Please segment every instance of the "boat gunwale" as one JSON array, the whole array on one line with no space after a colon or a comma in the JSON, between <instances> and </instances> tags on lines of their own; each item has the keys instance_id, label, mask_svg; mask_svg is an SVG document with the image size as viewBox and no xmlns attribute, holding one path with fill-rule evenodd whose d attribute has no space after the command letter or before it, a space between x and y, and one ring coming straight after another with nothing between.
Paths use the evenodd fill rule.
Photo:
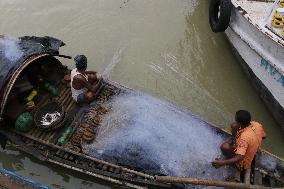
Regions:
<instances>
[{"instance_id":1,"label":"boat gunwale","mask_svg":"<svg viewBox=\"0 0 284 189\"><path fill-rule=\"evenodd\" d=\"M38 151L34 153L27 151L23 151L23 148L16 143L11 143L11 145L17 149L26 153L42 161L46 161L51 163L60 165L66 168L72 167L75 168L74 171L78 171L85 174L93 176L96 174L107 177L111 177L119 180L124 182L123 183L127 182L143 184L149 184L153 186L159 186L165 188L171 188L172 186L168 184L162 183L155 181L155 176L149 175L145 173L131 169L102 160L96 158L83 153L73 151L73 150L66 148L50 143L45 142L40 139L36 138L32 136L28 136L27 134L18 132L14 130L9 129L4 131L4 133L13 138L19 138L23 137L50 148L45 150L45 154L35 155L41 151L34 147L28 147ZM74 162L65 163L69 160L59 157L55 157L54 155L50 156L50 150L61 150L65 152L69 153L80 158L86 159L90 161L94 161L96 163L106 165L120 170L123 173L114 173L110 171L106 171L102 169L102 170L95 168L96 171L92 170L88 170ZM131 174L135 174L136 178L132 178ZM23 142L18 142L21 143Z\"/></svg>"}]
</instances>

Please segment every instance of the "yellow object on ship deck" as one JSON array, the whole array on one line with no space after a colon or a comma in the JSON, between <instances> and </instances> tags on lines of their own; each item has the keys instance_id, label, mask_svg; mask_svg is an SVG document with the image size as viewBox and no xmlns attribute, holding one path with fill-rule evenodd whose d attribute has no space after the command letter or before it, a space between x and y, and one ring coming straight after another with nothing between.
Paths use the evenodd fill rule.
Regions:
<instances>
[{"instance_id":1,"label":"yellow object on ship deck","mask_svg":"<svg viewBox=\"0 0 284 189\"><path fill-rule=\"evenodd\" d=\"M284 8L277 8L273 16L273 17L271 25L276 28L283 28L284 30ZM282 0L283 2L284 4L284 0ZM279 3L281 2L280 0Z\"/></svg>"},{"instance_id":2,"label":"yellow object on ship deck","mask_svg":"<svg viewBox=\"0 0 284 189\"><path fill-rule=\"evenodd\" d=\"M283 8L284 8L284 0L280 0L278 3L278 7Z\"/></svg>"},{"instance_id":3,"label":"yellow object on ship deck","mask_svg":"<svg viewBox=\"0 0 284 189\"><path fill-rule=\"evenodd\" d=\"M29 95L26 99L27 102L32 101L34 97L38 94L37 90L33 89Z\"/></svg>"},{"instance_id":4,"label":"yellow object on ship deck","mask_svg":"<svg viewBox=\"0 0 284 189\"><path fill-rule=\"evenodd\" d=\"M276 20L275 18L272 22L272 26L276 28L283 28L284 26L284 22Z\"/></svg>"}]
</instances>

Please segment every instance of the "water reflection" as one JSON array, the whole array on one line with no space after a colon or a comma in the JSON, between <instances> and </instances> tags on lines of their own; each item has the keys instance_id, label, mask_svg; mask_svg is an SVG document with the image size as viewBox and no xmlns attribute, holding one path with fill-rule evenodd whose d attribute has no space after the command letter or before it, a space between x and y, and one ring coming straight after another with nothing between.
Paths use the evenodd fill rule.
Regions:
<instances>
[{"instance_id":1,"label":"water reflection","mask_svg":"<svg viewBox=\"0 0 284 189\"><path fill-rule=\"evenodd\" d=\"M20 175L25 177L30 178L38 182L43 183L53 188L64 189L76 189L83 188L85 189L97 187L104 189L105 188L109 188L111 185L100 180L98 180L90 176L85 175L71 170L59 167L53 164L40 161L25 153L21 153L13 147L9 146L5 151L1 150L0 157L2 161L1 166L5 169L12 171ZM116 186L113 187L116 188Z\"/></svg>"}]
</instances>

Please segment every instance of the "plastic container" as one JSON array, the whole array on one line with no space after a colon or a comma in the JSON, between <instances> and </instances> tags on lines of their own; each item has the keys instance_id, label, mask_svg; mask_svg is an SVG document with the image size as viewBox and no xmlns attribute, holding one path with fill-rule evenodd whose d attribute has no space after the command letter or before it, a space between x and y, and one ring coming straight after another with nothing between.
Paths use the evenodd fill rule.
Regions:
<instances>
[{"instance_id":1,"label":"plastic container","mask_svg":"<svg viewBox=\"0 0 284 189\"><path fill-rule=\"evenodd\" d=\"M61 136L58 140L58 145L62 145L67 141L65 140L69 137L73 130L71 127L68 127L68 129L67 127Z\"/></svg>"}]
</instances>

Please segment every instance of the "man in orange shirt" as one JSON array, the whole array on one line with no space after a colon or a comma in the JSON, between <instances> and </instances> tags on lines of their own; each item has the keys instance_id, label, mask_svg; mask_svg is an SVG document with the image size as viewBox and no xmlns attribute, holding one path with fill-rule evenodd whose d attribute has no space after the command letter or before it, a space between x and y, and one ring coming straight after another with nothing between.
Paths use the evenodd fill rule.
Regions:
<instances>
[{"instance_id":1,"label":"man in orange shirt","mask_svg":"<svg viewBox=\"0 0 284 189\"><path fill-rule=\"evenodd\" d=\"M234 165L240 171L246 170L246 169L250 168L253 159L258 149L260 148L262 140L266 138L266 135L260 123L251 120L251 116L249 112L245 110L240 110L236 112L235 118L235 122L231 125L232 133L232 140L228 142L223 143L220 148L224 155L225 155L229 158L224 160L217 159L211 163L216 168L227 165Z\"/></svg>"}]
</instances>

